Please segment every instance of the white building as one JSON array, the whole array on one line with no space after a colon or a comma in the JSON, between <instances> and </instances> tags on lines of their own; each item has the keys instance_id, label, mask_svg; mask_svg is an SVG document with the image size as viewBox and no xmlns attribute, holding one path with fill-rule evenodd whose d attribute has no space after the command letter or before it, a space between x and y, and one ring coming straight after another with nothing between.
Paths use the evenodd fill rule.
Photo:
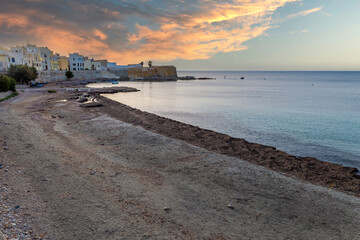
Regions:
<instances>
[{"instance_id":1,"label":"white building","mask_svg":"<svg viewBox=\"0 0 360 240\"><path fill-rule=\"evenodd\" d=\"M78 53L72 53L74 54L69 54L69 58L70 70L73 71L84 71L84 57Z\"/></svg>"},{"instance_id":2,"label":"white building","mask_svg":"<svg viewBox=\"0 0 360 240\"><path fill-rule=\"evenodd\" d=\"M10 64L13 65L27 65L28 63L27 51L25 47L21 46L17 46L15 47L11 47L10 50Z\"/></svg>"},{"instance_id":3,"label":"white building","mask_svg":"<svg viewBox=\"0 0 360 240\"><path fill-rule=\"evenodd\" d=\"M92 65L91 62L92 64L92 59L88 59L86 56L84 59L84 70L93 70L91 69Z\"/></svg>"},{"instance_id":4,"label":"white building","mask_svg":"<svg viewBox=\"0 0 360 240\"><path fill-rule=\"evenodd\" d=\"M32 45L28 44L25 46L27 53L27 60L28 64L26 64L30 67L34 67L34 68L39 71L43 70L42 67L42 63L39 49L38 48L36 45Z\"/></svg>"},{"instance_id":5,"label":"white building","mask_svg":"<svg viewBox=\"0 0 360 240\"><path fill-rule=\"evenodd\" d=\"M101 62L95 61L94 61L91 63L92 65L91 69L94 70L98 70L98 71L102 70Z\"/></svg>"},{"instance_id":6,"label":"white building","mask_svg":"<svg viewBox=\"0 0 360 240\"><path fill-rule=\"evenodd\" d=\"M10 57L9 50L2 48L0 48L0 71L7 71L10 65Z\"/></svg>"}]
</instances>

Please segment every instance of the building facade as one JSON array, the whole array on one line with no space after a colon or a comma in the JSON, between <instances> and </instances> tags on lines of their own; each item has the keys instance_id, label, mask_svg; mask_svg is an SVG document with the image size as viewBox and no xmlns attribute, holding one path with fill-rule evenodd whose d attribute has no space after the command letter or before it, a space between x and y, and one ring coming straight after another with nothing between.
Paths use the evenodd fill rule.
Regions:
<instances>
[{"instance_id":1,"label":"building facade","mask_svg":"<svg viewBox=\"0 0 360 240\"><path fill-rule=\"evenodd\" d=\"M61 56L57 53L54 54L52 51L50 56L51 64L51 71L56 71L60 70L59 65L58 58Z\"/></svg>"},{"instance_id":2,"label":"building facade","mask_svg":"<svg viewBox=\"0 0 360 240\"><path fill-rule=\"evenodd\" d=\"M10 64L13 65L28 65L28 61L27 52L26 48L22 46L17 46L15 47L11 47L9 52L10 58Z\"/></svg>"},{"instance_id":3,"label":"building facade","mask_svg":"<svg viewBox=\"0 0 360 240\"><path fill-rule=\"evenodd\" d=\"M74 54L69 54L69 60L70 70L73 71L84 71L84 57L78 53L72 53Z\"/></svg>"},{"instance_id":4,"label":"building facade","mask_svg":"<svg viewBox=\"0 0 360 240\"><path fill-rule=\"evenodd\" d=\"M63 70L68 71L70 69L69 66L69 62L68 57L62 56L61 56L58 58L59 70Z\"/></svg>"},{"instance_id":5,"label":"building facade","mask_svg":"<svg viewBox=\"0 0 360 240\"><path fill-rule=\"evenodd\" d=\"M98 71L102 70L101 63L102 62L94 61L91 63L91 70L98 70Z\"/></svg>"},{"instance_id":6,"label":"building facade","mask_svg":"<svg viewBox=\"0 0 360 240\"><path fill-rule=\"evenodd\" d=\"M30 67L34 67L36 70L41 71L42 71L42 63L39 50L38 49L36 45L32 45L28 44L25 46L27 53L27 58L28 64L26 64Z\"/></svg>"},{"instance_id":7,"label":"building facade","mask_svg":"<svg viewBox=\"0 0 360 240\"><path fill-rule=\"evenodd\" d=\"M0 71L7 71L10 65L10 60L9 51L7 49L1 48L0 49Z\"/></svg>"}]
</instances>

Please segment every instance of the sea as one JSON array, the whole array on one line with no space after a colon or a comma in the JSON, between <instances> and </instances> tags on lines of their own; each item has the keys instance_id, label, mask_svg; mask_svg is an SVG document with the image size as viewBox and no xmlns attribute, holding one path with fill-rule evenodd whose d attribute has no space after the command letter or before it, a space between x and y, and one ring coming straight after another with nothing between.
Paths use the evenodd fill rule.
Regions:
<instances>
[{"instance_id":1,"label":"sea","mask_svg":"<svg viewBox=\"0 0 360 240\"><path fill-rule=\"evenodd\" d=\"M303 157L310 156L321 160L353 167L360 169L360 72L306 72L254 71L180 71L177 76L190 76L215 78L211 80L182 80L170 82L119 82L119 86L136 87L140 92L114 94L105 96L111 99L141 110L179 121L239 138L243 138L250 142L254 142L272 146L278 149L294 155ZM112 83L90 84L91 87L113 87Z\"/></svg>"}]
</instances>

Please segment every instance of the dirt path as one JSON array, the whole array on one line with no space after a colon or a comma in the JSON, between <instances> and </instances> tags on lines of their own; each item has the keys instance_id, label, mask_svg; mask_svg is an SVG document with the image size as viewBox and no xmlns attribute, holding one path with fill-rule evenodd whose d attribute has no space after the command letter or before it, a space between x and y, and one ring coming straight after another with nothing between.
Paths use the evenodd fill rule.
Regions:
<instances>
[{"instance_id":1,"label":"dirt path","mask_svg":"<svg viewBox=\"0 0 360 240\"><path fill-rule=\"evenodd\" d=\"M7 150L1 147L0 154L2 163L8 171L0 170L0 187L6 186L14 204L21 206L17 211L23 222L30 224L34 235L46 239L356 239L360 234L360 198L299 181L235 158L217 154L189 144L162 136L122 122L100 112L100 108L91 110L78 107L74 101L65 101L60 93L51 95L41 91L24 93L9 102L0 105L0 143L6 142Z\"/></svg>"}]
</instances>

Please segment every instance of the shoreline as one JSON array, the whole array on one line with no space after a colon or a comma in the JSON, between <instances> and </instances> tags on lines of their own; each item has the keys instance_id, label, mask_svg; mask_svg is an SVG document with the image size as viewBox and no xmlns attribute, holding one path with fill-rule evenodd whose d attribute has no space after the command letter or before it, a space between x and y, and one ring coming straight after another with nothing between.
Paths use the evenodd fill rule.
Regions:
<instances>
[{"instance_id":1,"label":"shoreline","mask_svg":"<svg viewBox=\"0 0 360 240\"><path fill-rule=\"evenodd\" d=\"M252 143L240 138L235 138L228 135L201 128L140 110L96 94L95 95L103 105L101 108L105 113L120 120L134 125L143 127L147 130L172 138L180 140L213 152L245 160L256 165L263 166L269 169L289 175L308 182L326 187L330 189L334 188L341 191L355 194L356 196L360 196L360 175L356 174L360 171L354 167L347 167L339 164L322 161L312 157L298 157L279 150L274 147L256 143Z\"/></svg>"},{"instance_id":2,"label":"shoreline","mask_svg":"<svg viewBox=\"0 0 360 240\"><path fill-rule=\"evenodd\" d=\"M352 239L359 234L360 214L360 199L352 194L347 194L302 181L290 174L282 174L254 164L247 161L188 143L188 138L208 144L207 148L219 147L213 139L220 141L225 150L227 145L236 145L236 139L163 118L99 97L99 90L74 91L56 88L56 93L47 91L54 85L43 89L27 89L18 96L0 105L0 136L3 146L0 150L3 168L0 172L0 187L2 196L0 200L0 215L5 221L0 223L4 228L0 230L9 238L40 239L237 239L277 239L281 238L314 239L321 237L339 239ZM89 102L76 101L84 94L99 102L98 107L80 107ZM164 134L154 132L162 129Z\"/></svg>"}]
</instances>

